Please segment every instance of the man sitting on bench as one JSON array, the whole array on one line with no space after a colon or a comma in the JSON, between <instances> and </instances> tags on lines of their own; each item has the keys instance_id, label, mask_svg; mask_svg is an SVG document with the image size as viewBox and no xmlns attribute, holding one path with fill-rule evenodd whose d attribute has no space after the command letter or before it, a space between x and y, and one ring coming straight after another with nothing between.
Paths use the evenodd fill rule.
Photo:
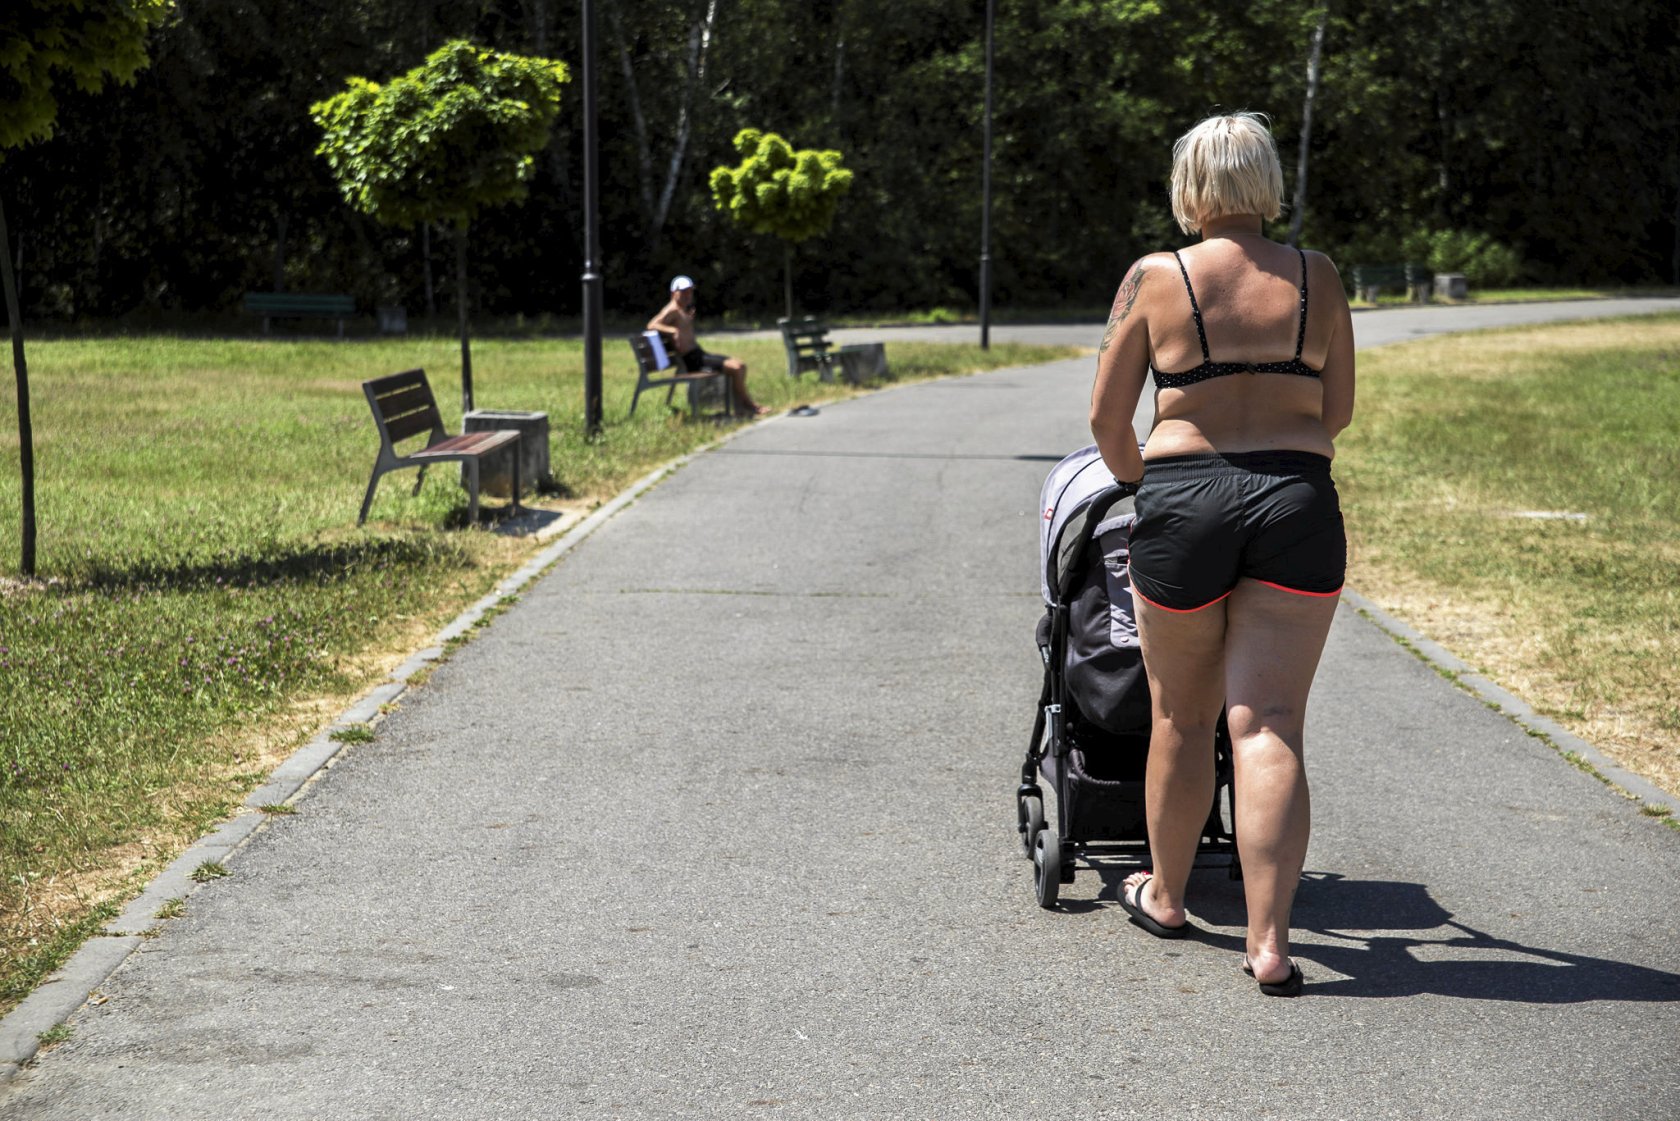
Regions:
<instances>
[{"instance_id":1,"label":"man sitting on bench","mask_svg":"<svg viewBox=\"0 0 1680 1121\"><path fill-rule=\"evenodd\" d=\"M679 275L670 282L670 300L648 323L647 330L659 332L664 338L667 348L687 371L720 370L729 375L737 408L745 415L762 415L771 411L753 401L746 388L746 364L739 359L708 353L701 348L696 338L695 283L689 276Z\"/></svg>"}]
</instances>

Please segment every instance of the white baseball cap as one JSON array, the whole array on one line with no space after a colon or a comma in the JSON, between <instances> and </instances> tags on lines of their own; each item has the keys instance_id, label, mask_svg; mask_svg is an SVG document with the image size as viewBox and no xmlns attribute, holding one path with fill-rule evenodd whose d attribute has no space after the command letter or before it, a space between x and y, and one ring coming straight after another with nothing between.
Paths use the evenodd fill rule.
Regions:
<instances>
[{"instance_id":1,"label":"white baseball cap","mask_svg":"<svg viewBox=\"0 0 1680 1121\"><path fill-rule=\"evenodd\" d=\"M678 275L671 280L669 289L673 292L695 288L695 283L692 278L686 275Z\"/></svg>"}]
</instances>

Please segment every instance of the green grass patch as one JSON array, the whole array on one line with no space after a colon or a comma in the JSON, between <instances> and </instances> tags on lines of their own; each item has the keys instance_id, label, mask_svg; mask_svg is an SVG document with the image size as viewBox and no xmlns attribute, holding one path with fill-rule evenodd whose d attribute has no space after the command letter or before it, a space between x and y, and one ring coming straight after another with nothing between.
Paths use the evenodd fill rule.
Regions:
<instances>
[{"instance_id":1,"label":"green grass patch","mask_svg":"<svg viewBox=\"0 0 1680 1121\"><path fill-rule=\"evenodd\" d=\"M157 911L154 917L160 920L167 920L182 917L185 913L185 898L177 897L166 901Z\"/></svg>"},{"instance_id":2,"label":"green grass patch","mask_svg":"<svg viewBox=\"0 0 1680 1121\"><path fill-rule=\"evenodd\" d=\"M204 861L191 874L190 878L200 884L207 883L215 879L224 878L231 874L227 868L218 862L210 861Z\"/></svg>"},{"instance_id":3,"label":"green grass patch","mask_svg":"<svg viewBox=\"0 0 1680 1121\"><path fill-rule=\"evenodd\" d=\"M331 740L344 744L357 744L373 742L375 736L373 730L365 724L357 724L335 730L328 735Z\"/></svg>"},{"instance_id":4,"label":"green grass patch","mask_svg":"<svg viewBox=\"0 0 1680 1121\"><path fill-rule=\"evenodd\" d=\"M1361 356L1358 414L1340 442L1337 468L1353 545L1351 583L1630 768L1680 790L1673 683L1680 675L1680 392L1680 316L1645 317L1453 336L1374 351Z\"/></svg>"},{"instance_id":5,"label":"green grass patch","mask_svg":"<svg viewBox=\"0 0 1680 1121\"><path fill-rule=\"evenodd\" d=\"M61 1023L38 1034L38 1042L43 1049L69 1041L73 1036L73 1029L70 1025Z\"/></svg>"},{"instance_id":6,"label":"green grass patch","mask_svg":"<svg viewBox=\"0 0 1680 1121\"><path fill-rule=\"evenodd\" d=\"M403 368L426 367L450 430L459 430L458 345L450 339L269 340L140 336L40 340L29 345L36 460L40 582L17 582L19 496L16 399L0 393L0 749L0 1013L19 999L143 881L238 806L281 758L312 736L360 692L531 556L534 544L484 533L439 532L464 523L465 495L449 469L433 469L415 498L412 471L386 476L365 530L353 525L379 442L359 383ZM475 343L475 380L480 407L548 411L559 504L583 511L662 463L718 438L720 426L665 407L662 394L644 395L634 419L627 417L636 374L628 345L609 338L605 353L605 429L595 441L583 436L582 346L574 341L508 337ZM990 348L893 342L888 350L896 382L1066 357L1074 351L999 344ZM715 336L707 342L750 363L752 392L774 408L851 396L857 389L787 380L780 340Z\"/></svg>"}]
</instances>

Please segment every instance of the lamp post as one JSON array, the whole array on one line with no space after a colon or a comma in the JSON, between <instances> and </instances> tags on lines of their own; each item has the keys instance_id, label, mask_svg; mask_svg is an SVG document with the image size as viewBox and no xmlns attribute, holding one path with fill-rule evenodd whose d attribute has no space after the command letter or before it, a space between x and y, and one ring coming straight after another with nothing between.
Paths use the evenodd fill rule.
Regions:
<instances>
[{"instance_id":1,"label":"lamp post","mask_svg":"<svg viewBox=\"0 0 1680 1121\"><path fill-rule=\"evenodd\" d=\"M990 243L991 233L993 72L993 44L995 0L986 0L983 150L982 223L980 269L980 347L989 350L991 267Z\"/></svg>"},{"instance_id":2,"label":"lamp post","mask_svg":"<svg viewBox=\"0 0 1680 1121\"><path fill-rule=\"evenodd\" d=\"M586 435L599 435L602 422L602 277L600 273L597 110L595 64L597 29L594 0L582 0L583 17L582 58L584 117L583 139L584 160L585 262L582 278L583 294L585 411Z\"/></svg>"}]
</instances>

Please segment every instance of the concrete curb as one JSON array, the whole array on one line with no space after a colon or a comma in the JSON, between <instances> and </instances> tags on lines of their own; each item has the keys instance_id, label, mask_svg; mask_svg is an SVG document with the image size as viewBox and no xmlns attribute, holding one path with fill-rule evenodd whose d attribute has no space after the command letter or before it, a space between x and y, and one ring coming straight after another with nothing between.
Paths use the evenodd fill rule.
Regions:
<instances>
[{"instance_id":1,"label":"concrete curb","mask_svg":"<svg viewBox=\"0 0 1680 1121\"><path fill-rule=\"evenodd\" d=\"M648 473L570 528L560 521L537 533L538 540L555 540L444 627L425 648L410 656L384 681L367 691L320 733L286 758L245 801L245 809L188 848L37 988L0 1021L0 1084L6 1083L38 1054L41 1034L67 1021L106 980L158 929L158 911L169 901L186 899L202 885L192 875L204 862L225 863L269 818L260 807L290 803L330 765L345 745L333 734L378 722L386 707L405 692L414 676L444 660L453 642L464 637L613 516L693 458L729 442L742 433L782 418L771 416L753 425L741 426Z\"/></svg>"},{"instance_id":2,"label":"concrete curb","mask_svg":"<svg viewBox=\"0 0 1680 1121\"><path fill-rule=\"evenodd\" d=\"M1545 740L1566 759L1583 765L1596 777L1632 801L1655 810L1666 808L1670 814L1680 815L1680 798L1663 790L1649 780L1626 769L1593 746L1537 712L1529 704L1473 671L1467 664L1421 633L1393 618L1366 597L1345 589L1341 597L1363 616L1485 704L1504 715L1531 734Z\"/></svg>"}]
</instances>

